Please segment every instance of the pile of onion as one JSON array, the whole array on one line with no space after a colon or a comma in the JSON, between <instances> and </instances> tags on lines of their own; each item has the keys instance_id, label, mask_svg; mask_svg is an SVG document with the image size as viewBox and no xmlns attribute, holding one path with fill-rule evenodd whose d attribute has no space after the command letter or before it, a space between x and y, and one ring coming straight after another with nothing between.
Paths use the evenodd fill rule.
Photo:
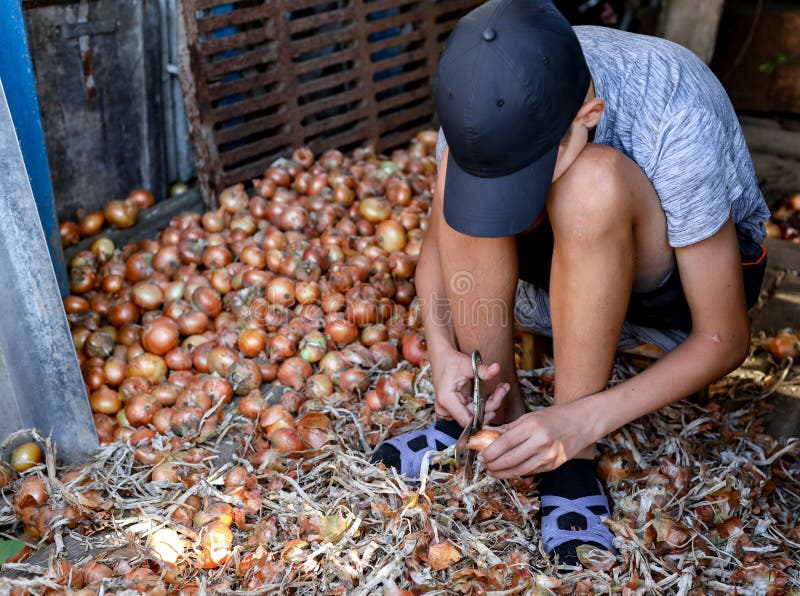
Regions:
<instances>
[{"instance_id":1,"label":"pile of onion","mask_svg":"<svg viewBox=\"0 0 800 596\"><path fill-rule=\"evenodd\" d=\"M101 232L106 224L111 227L120 229L132 227L136 222L140 211L151 207L155 202L154 195L146 189L135 189L129 193L126 199L122 200L115 199L108 202L101 211L88 212L82 209L77 211L77 222L68 220L59 222L59 229L61 241L64 247L69 247L79 243L82 239L94 236Z\"/></svg>"}]
</instances>

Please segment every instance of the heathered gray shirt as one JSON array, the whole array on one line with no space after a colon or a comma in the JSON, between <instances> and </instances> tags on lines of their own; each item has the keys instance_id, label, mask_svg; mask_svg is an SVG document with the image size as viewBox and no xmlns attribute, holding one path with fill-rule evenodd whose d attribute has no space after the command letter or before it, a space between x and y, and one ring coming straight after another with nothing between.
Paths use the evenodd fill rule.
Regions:
<instances>
[{"instance_id":1,"label":"heathered gray shirt","mask_svg":"<svg viewBox=\"0 0 800 596\"><path fill-rule=\"evenodd\" d=\"M659 195L666 216L669 242L674 247L688 246L710 237L720 229L731 215L740 232L759 242L765 237L764 224L770 213L759 190L751 158L734 110L722 86L706 65L689 50L666 40L600 27L582 26L575 28L595 84L596 96L606 101L605 111L596 129L594 142L613 147L633 159L645 172ZM438 162L445 145L445 140L440 130L437 157Z\"/></svg>"}]
</instances>

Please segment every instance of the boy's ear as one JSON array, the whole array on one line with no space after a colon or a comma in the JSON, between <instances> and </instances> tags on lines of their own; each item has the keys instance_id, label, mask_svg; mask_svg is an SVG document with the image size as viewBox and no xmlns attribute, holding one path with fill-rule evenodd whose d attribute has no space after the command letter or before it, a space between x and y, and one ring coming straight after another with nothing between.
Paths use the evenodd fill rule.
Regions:
<instances>
[{"instance_id":1,"label":"boy's ear","mask_svg":"<svg viewBox=\"0 0 800 596\"><path fill-rule=\"evenodd\" d=\"M575 119L582 125L589 129L596 127L605 109L605 103L603 99L599 98L594 98L585 102L580 109Z\"/></svg>"}]
</instances>

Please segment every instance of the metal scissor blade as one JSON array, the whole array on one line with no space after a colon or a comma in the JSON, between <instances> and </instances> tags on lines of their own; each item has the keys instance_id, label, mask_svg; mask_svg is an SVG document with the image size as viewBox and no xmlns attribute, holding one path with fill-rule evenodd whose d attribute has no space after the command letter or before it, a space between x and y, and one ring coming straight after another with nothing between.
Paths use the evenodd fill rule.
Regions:
<instances>
[{"instance_id":1,"label":"metal scissor blade","mask_svg":"<svg viewBox=\"0 0 800 596\"><path fill-rule=\"evenodd\" d=\"M482 362L480 352L475 349L472 353L473 383L473 418L472 423L465 428L456 444L455 453L456 460L458 464L464 471L464 478L472 480L474 473L476 453L473 449L467 449L466 446L470 438L482 428L485 408L485 403L480 394L480 380L478 372L479 367Z\"/></svg>"}]
</instances>

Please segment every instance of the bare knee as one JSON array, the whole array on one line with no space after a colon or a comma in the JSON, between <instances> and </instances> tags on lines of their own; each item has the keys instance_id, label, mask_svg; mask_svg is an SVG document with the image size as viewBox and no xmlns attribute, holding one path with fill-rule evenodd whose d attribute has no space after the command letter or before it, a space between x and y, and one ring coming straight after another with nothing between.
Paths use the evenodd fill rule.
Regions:
<instances>
[{"instance_id":1,"label":"bare knee","mask_svg":"<svg viewBox=\"0 0 800 596\"><path fill-rule=\"evenodd\" d=\"M573 164L552 187L548 201L548 214L556 234L575 240L595 242L602 239L616 238L618 234L632 234L637 187L649 186L649 181L635 163L622 153L610 147L590 144L582 152Z\"/></svg>"}]
</instances>

